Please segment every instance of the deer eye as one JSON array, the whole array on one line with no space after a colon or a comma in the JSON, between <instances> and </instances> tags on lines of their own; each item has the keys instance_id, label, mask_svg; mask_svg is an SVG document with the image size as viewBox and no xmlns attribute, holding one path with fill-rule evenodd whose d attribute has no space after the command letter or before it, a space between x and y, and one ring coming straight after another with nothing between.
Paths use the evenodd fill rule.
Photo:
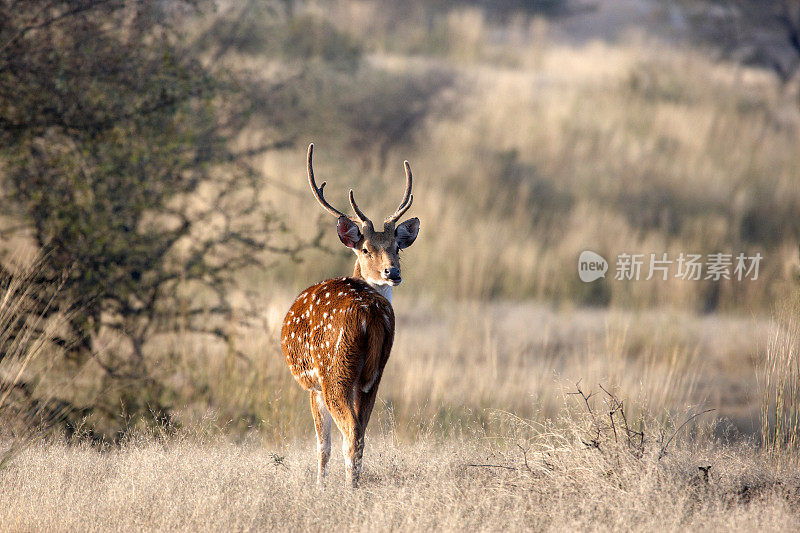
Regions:
<instances>
[{"instance_id":1,"label":"deer eye","mask_svg":"<svg viewBox=\"0 0 800 533\"><path fill-rule=\"evenodd\" d=\"M363 253L367 255L369 255L370 252L369 251L365 246L362 250Z\"/></svg>"}]
</instances>

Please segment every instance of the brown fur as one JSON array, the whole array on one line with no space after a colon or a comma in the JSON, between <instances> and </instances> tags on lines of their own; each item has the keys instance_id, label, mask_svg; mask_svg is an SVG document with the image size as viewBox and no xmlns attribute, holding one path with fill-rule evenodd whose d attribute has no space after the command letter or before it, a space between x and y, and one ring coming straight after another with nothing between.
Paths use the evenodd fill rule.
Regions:
<instances>
[{"instance_id":1,"label":"brown fur","mask_svg":"<svg viewBox=\"0 0 800 533\"><path fill-rule=\"evenodd\" d=\"M330 455L330 423L335 422L343 437L343 450L347 476L354 487L358 482L364 445L364 435L374 404L383 371L391 350L394 336L395 319L391 303L391 287L400 284L399 250L411 246L419 232L419 219L413 218L396 225L397 220L409 209L413 200L411 166L405 161L406 187L402 201L395 212L384 220L383 231L375 231L372 221L358 208L351 189L350 202L356 217L348 217L325 201L323 194L325 182L317 186L314 176L312 160L313 148L312 144L308 147L307 162L308 181L313 194L322 207L337 218L337 233L342 243L353 250L357 256L353 277L328 280L309 287L298 296L285 317L282 332L282 349L291 372L300 385L308 391L318 442L318 484L322 482Z\"/></svg>"},{"instance_id":2,"label":"brown fur","mask_svg":"<svg viewBox=\"0 0 800 533\"><path fill-rule=\"evenodd\" d=\"M351 386L360 377L362 383L366 383L382 370L390 353L383 353L384 337L389 339L388 345L390 350L394 326L394 314L390 303L363 280L352 278L339 278L325 281L308 288L298 296L288 313L282 329L282 343L283 351L292 374L304 389L324 391L332 387Z\"/></svg>"},{"instance_id":3,"label":"brown fur","mask_svg":"<svg viewBox=\"0 0 800 533\"><path fill-rule=\"evenodd\" d=\"M393 341L395 318L391 304L365 281L354 278L339 278L325 281L308 288L299 295L288 312L282 330L282 346L285 358L294 377L303 388L310 391L311 408L320 447L319 476L323 477L330 454L330 422L317 403L320 397L343 436L345 455L351 462L353 472L349 473L353 484L357 483L363 449L363 437L373 406L384 367L389 357Z\"/></svg>"}]
</instances>

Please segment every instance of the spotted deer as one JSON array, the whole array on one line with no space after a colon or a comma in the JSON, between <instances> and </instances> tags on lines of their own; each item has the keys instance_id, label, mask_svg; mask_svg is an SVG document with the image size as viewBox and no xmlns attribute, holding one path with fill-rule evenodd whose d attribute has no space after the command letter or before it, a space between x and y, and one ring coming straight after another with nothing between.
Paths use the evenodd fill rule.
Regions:
<instances>
[{"instance_id":1,"label":"spotted deer","mask_svg":"<svg viewBox=\"0 0 800 533\"><path fill-rule=\"evenodd\" d=\"M317 485L322 484L331 452L331 421L335 423L341 433L347 480L353 487L357 486L362 464L365 431L373 408L383 371L389 357L394 338L395 318L391 302L392 288L401 282L399 251L413 244L419 230L419 219L413 218L396 225L397 220L411 207L413 199L411 170L408 162L404 162L406 177L406 189L400 205L393 214L384 220L383 231L376 231L371 220L358 208L351 188L349 198L355 216L349 217L329 204L323 196L324 181L317 187L312 166L313 144L309 144L307 156L307 174L312 193L321 206L337 218L337 233L341 242L356 254L353 276L327 280L309 287L298 296L285 317L282 329L282 349L292 375L309 394L317 439Z\"/></svg>"}]
</instances>

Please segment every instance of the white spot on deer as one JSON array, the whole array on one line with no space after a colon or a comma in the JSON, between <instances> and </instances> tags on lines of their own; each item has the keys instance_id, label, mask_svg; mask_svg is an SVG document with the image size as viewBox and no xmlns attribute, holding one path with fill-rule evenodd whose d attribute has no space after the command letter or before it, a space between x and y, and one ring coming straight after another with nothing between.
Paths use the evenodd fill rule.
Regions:
<instances>
[{"instance_id":1,"label":"white spot on deer","mask_svg":"<svg viewBox=\"0 0 800 533\"><path fill-rule=\"evenodd\" d=\"M326 299L327 298L330 296L330 292L326 292L325 295Z\"/></svg>"},{"instance_id":2,"label":"white spot on deer","mask_svg":"<svg viewBox=\"0 0 800 533\"><path fill-rule=\"evenodd\" d=\"M318 370L314 368L310 370L305 370L301 372L300 377L305 378L310 378L314 380L319 381L320 380L320 376Z\"/></svg>"},{"instance_id":3,"label":"white spot on deer","mask_svg":"<svg viewBox=\"0 0 800 533\"><path fill-rule=\"evenodd\" d=\"M323 318L327 318L328 314L326 311L324 314L323 312Z\"/></svg>"},{"instance_id":4,"label":"white spot on deer","mask_svg":"<svg viewBox=\"0 0 800 533\"><path fill-rule=\"evenodd\" d=\"M334 353L337 352L338 352L343 336L344 330L345 329L341 328L340 331L335 347Z\"/></svg>"}]
</instances>

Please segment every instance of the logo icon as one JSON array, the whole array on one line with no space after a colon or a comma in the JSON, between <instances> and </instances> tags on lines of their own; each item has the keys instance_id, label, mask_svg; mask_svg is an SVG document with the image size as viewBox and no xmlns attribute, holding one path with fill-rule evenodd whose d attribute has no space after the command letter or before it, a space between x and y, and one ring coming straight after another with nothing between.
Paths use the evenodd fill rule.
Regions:
<instances>
[{"instance_id":1,"label":"logo icon","mask_svg":"<svg viewBox=\"0 0 800 533\"><path fill-rule=\"evenodd\" d=\"M600 255L592 251L586 250L581 253L578 260L578 271L581 281L588 283L604 277L608 269L608 262Z\"/></svg>"}]
</instances>

